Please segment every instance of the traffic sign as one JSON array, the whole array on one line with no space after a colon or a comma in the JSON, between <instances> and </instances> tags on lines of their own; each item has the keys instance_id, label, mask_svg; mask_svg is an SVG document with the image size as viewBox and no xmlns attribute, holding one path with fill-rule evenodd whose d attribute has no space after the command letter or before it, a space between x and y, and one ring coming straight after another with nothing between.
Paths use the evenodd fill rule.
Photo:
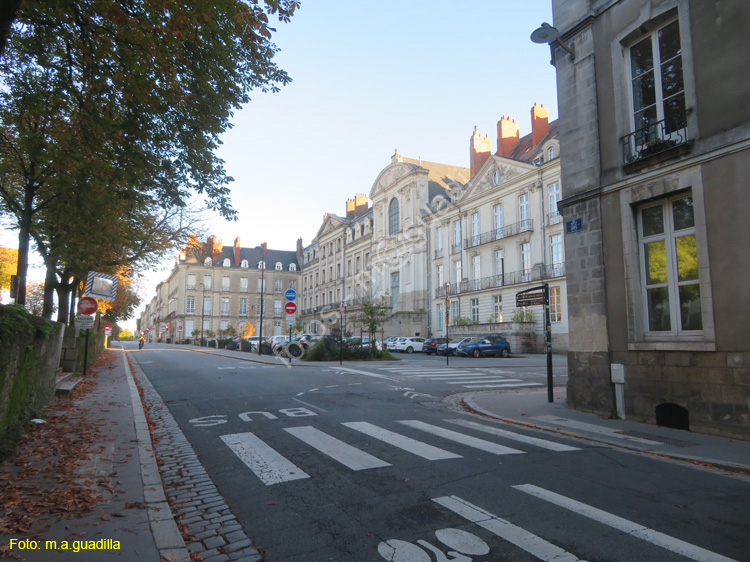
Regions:
<instances>
[{"instance_id":1,"label":"traffic sign","mask_svg":"<svg viewBox=\"0 0 750 562\"><path fill-rule=\"evenodd\" d=\"M79 313L83 315L91 315L95 313L98 308L98 304L95 298L88 297L84 297L79 300L77 307Z\"/></svg>"},{"instance_id":2,"label":"traffic sign","mask_svg":"<svg viewBox=\"0 0 750 562\"><path fill-rule=\"evenodd\" d=\"M287 314L293 314L295 313L297 309L297 305L293 302L290 301L285 304L284 308Z\"/></svg>"},{"instance_id":3,"label":"traffic sign","mask_svg":"<svg viewBox=\"0 0 750 562\"><path fill-rule=\"evenodd\" d=\"M76 317L76 327L80 329L92 329L94 325L94 317L90 315L78 314Z\"/></svg>"},{"instance_id":4,"label":"traffic sign","mask_svg":"<svg viewBox=\"0 0 750 562\"><path fill-rule=\"evenodd\" d=\"M293 289L289 288L285 293L285 298L289 301L293 301L295 300L297 296L297 292Z\"/></svg>"}]
</instances>

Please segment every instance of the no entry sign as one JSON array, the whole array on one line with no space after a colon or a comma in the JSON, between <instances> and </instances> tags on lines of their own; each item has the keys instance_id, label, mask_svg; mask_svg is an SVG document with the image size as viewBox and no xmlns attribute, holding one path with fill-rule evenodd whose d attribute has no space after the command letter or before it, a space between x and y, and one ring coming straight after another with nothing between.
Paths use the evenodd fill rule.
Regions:
<instances>
[{"instance_id":1,"label":"no entry sign","mask_svg":"<svg viewBox=\"0 0 750 562\"><path fill-rule=\"evenodd\" d=\"M97 301L93 298L89 297L82 297L78 303L77 308L79 313L83 315L91 315L95 313L98 309L98 305Z\"/></svg>"},{"instance_id":2,"label":"no entry sign","mask_svg":"<svg viewBox=\"0 0 750 562\"><path fill-rule=\"evenodd\" d=\"M293 314L295 313L297 309L297 305L293 302L290 301L285 304L284 308L286 313L289 314Z\"/></svg>"}]
</instances>

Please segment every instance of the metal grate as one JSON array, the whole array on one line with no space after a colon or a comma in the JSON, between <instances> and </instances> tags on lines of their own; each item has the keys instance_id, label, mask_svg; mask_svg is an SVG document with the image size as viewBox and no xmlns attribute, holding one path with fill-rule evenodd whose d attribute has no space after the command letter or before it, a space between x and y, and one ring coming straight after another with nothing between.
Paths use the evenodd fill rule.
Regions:
<instances>
[{"instance_id":1,"label":"metal grate","mask_svg":"<svg viewBox=\"0 0 750 562\"><path fill-rule=\"evenodd\" d=\"M680 447L687 447L696 446L699 444L682 440L650 434L644 432L634 431L620 431L619 434L632 437L656 441L669 445Z\"/></svg>"}]
</instances>

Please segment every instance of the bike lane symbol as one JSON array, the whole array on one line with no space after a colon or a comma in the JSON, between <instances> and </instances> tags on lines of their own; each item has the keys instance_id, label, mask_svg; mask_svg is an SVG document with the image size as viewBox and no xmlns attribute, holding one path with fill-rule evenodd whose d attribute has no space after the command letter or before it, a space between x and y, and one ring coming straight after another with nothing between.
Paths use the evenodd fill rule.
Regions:
<instances>
[{"instance_id":1,"label":"bike lane symbol","mask_svg":"<svg viewBox=\"0 0 750 562\"><path fill-rule=\"evenodd\" d=\"M452 528L438 529L435 533L437 540L450 549L446 554L437 547L422 539L416 541L419 546L409 542L396 539L392 539L378 544L378 551L382 558L390 562L431 562L430 554L423 549L433 553L437 562L472 562L472 558L466 555L484 555L489 553L490 549L489 545L476 535L462 530Z\"/></svg>"}]
</instances>

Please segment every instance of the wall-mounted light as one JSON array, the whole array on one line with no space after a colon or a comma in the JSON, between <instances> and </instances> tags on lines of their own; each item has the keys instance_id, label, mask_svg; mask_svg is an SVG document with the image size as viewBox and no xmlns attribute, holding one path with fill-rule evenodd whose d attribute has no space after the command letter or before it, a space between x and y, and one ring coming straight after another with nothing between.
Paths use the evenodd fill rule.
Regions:
<instances>
[{"instance_id":1,"label":"wall-mounted light","mask_svg":"<svg viewBox=\"0 0 750 562\"><path fill-rule=\"evenodd\" d=\"M532 42L540 44L549 44L552 48L552 44L556 42L558 44L566 51L570 54L572 59L575 59L575 47L572 45L568 45L560 39L560 33L558 29L547 23L542 23L541 26L532 32L530 37ZM551 62L554 66L554 56Z\"/></svg>"}]
</instances>

